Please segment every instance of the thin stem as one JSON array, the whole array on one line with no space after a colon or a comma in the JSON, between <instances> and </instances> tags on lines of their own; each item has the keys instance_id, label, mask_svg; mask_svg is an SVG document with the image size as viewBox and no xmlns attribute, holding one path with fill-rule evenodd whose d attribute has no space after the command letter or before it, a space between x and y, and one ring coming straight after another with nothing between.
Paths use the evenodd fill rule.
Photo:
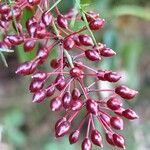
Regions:
<instances>
[{"instance_id":1,"label":"thin stem","mask_svg":"<svg viewBox=\"0 0 150 150\"><path fill-rule=\"evenodd\" d=\"M53 4L49 9L47 12L48 13L49 12L59 4L62 0L59 0Z\"/></svg>"},{"instance_id":2,"label":"thin stem","mask_svg":"<svg viewBox=\"0 0 150 150\"><path fill-rule=\"evenodd\" d=\"M90 114L89 117L87 130L86 134L86 138L90 137L89 136L90 129L92 117L92 114Z\"/></svg>"}]
</instances>

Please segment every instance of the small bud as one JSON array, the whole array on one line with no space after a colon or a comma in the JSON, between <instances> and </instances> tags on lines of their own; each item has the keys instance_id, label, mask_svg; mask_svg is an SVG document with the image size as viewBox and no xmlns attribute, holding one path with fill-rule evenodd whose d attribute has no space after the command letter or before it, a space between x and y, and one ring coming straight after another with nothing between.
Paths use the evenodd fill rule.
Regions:
<instances>
[{"instance_id":1,"label":"small bud","mask_svg":"<svg viewBox=\"0 0 150 150\"><path fill-rule=\"evenodd\" d=\"M74 100L78 100L81 94L78 88L74 88L71 94L72 96L73 101Z\"/></svg>"},{"instance_id":2,"label":"small bud","mask_svg":"<svg viewBox=\"0 0 150 150\"><path fill-rule=\"evenodd\" d=\"M71 105L71 99L72 101L71 97L71 93L68 91L66 92L65 92L62 98L62 104L65 109L68 109Z\"/></svg>"},{"instance_id":3,"label":"small bud","mask_svg":"<svg viewBox=\"0 0 150 150\"><path fill-rule=\"evenodd\" d=\"M42 21L45 25L46 26L51 25L53 16L52 15L51 13L46 11L46 13L45 11L42 15Z\"/></svg>"},{"instance_id":4,"label":"small bud","mask_svg":"<svg viewBox=\"0 0 150 150\"><path fill-rule=\"evenodd\" d=\"M104 76L105 80L106 80L110 82L115 82L119 81L121 77L120 74L119 74L115 72L113 72L109 71L105 73Z\"/></svg>"},{"instance_id":5,"label":"small bud","mask_svg":"<svg viewBox=\"0 0 150 150\"><path fill-rule=\"evenodd\" d=\"M47 77L47 73L40 71L37 72L32 75L32 79L39 81L44 81Z\"/></svg>"},{"instance_id":6,"label":"small bud","mask_svg":"<svg viewBox=\"0 0 150 150\"><path fill-rule=\"evenodd\" d=\"M113 134L111 132L107 132L109 133L106 133L105 137L107 142L111 145L115 146L115 144L113 138Z\"/></svg>"},{"instance_id":7,"label":"small bud","mask_svg":"<svg viewBox=\"0 0 150 150\"><path fill-rule=\"evenodd\" d=\"M83 71L77 67L75 67L71 69L70 72L71 77L76 78L82 78L83 76Z\"/></svg>"},{"instance_id":8,"label":"small bud","mask_svg":"<svg viewBox=\"0 0 150 150\"><path fill-rule=\"evenodd\" d=\"M62 75L58 75L55 81L55 83L57 83L56 87L59 91L63 90L66 85L66 81L64 76Z\"/></svg>"},{"instance_id":9,"label":"small bud","mask_svg":"<svg viewBox=\"0 0 150 150\"><path fill-rule=\"evenodd\" d=\"M107 107L108 107L113 110L117 110L122 106L122 102L121 104L120 102L117 98L113 97L110 97L108 101L107 102Z\"/></svg>"},{"instance_id":10,"label":"small bud","mask_svg":"<svg viewBox=\"0 0 150 150\"><path fill-rule=\"evenodd\" d=\"M85 46L92 46L93 45L93 41L91 37L88 35L79 35L79 39L81 44Z\"/></svg>"},{"instance_id":11,"label":"small bud","mask_svg":"<svg viewBox=\"0 0 150 150\"><path fill-rule=\"evenodd\" d=\"M98 19L91 21L93 22L90 22L89 26L91 30L97 30L101 29L104 25L105 24L105 20L104 19L96 18Z\"/></svg>"},{"instance_id":12,"label":"small bud","mask_svg":"<svg viewBox=\"0 0 150 150\"><path fill-rule=\"evenodd\" d=\"M100 51L101 56L108 57L110 57L117 54L111 49L109 48L105 48Z\"/></svg>"},{"instance_id":13,"label":"small bud","mask_svg":"<svg viewBox=\"0 0 150 150\"><path fill-rule=\"evenodd\" d=\"M29 40L25 42L24 45L24 51L26 52L30 52L34 49L35 45L35 40Z\"/></svg>"},{"instance_id":14,"label":"small bud","mask_svg":"<svg viewBox=\"0 0 150 150\"><path fill-rule=\"evenodd\" d=\"M80 110L81 109L83 104L82 103L81 101L77 100L73 101L72 101L71 105L71 109L74 111Z\"/></svg>"},{"instance_id":15,"label":"small bud","mask_svg":"<svg viewBox=\"0 0 150 150\"><path fill-rule=\"evenodd\" d=\"M41 90L37 91L33 96L33 100L31 101L35 103L39 103L43 102L46 97L46 91L44 90Z\"/></svg>"},{"instance_id":16,"label":"small bud","mask_svg":"<svg viewBox=\"0 0 150 150\"><path fill-rule=\"evenodd\" d=\"M93 50L87 50L85 51L85 55L89 60L93 61L97 61L102 59L101 58L97 51Z\"/></svg>"},{"instance_id":17,"label":"small bud","mask_svg":"<svg viewBox=\"0 0 150 150\"><path fill-rule=\"evenodd\" d=\"M46 88L46 96L48 97L52 96L55 92L55 86L51 85L50 85Z\"/></svg>"},{"instance_id":18,"label":"small bud","mask_svg":"<svg viewBox=\"0 0 150 150\"><path fill-rule=\"evenodd\" d=\"M70 50L74 47L75 43L75 41L70 37L68 37L64 39L63 42L63 47L67 50L69 51Z\"/></svg>"},{"instance_id":19,"label":"small bud","mask_svg":"<svg viewBox=\"0 0 150 150\"><path fill-rule=\"evenodd\" d=\"M68 27L68 22L66 18L62 15L58 15L57 18L57 22L60 27L63 28L67 29Z\"/></svg>"},{"instance_id":20,"label":"small bud","mask_svg":"<svg viewBox=\"0 0 150 150\"><path fill-rule=\"evenodd\" d=\"M44 85L43 81L41 81L33 80L30 85L29 89L31 90L29 91L34 93L42 89Z\"/></svg>"}]
</instances>

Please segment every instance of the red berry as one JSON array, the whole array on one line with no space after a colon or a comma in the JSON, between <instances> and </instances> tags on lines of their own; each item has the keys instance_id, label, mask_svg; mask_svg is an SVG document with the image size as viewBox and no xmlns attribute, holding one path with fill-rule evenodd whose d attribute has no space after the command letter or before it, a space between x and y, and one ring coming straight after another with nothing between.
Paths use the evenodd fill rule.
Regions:
<instances>
[{"instance_id":1,"label":"red berry","mask_svg":"<svg viewBox=\"0 0 150 150\"><path fill-rule=\"evenodd\" d=\"M48 97L52 96L55 92L55 86L51 85L50 85L46 88L46 96Z\"/></svg>"},{"instance_id":2,"label":"red berry","mask_svg":"<svg viewBox=\"0 0 150 150\"><path fill-rule=\"evenodd\" d=\"M83 71L77 67L75 67L71 69L70 72L71 77L76 78L82 78L83 76Z\"/></svg>"},{"instance_id":3,"label":"red berry","mask_svg":"<svg viewBox=\"0 0 150 150\"><path fill-rule=\"evenodd\" d=\"M119 130L123 130L123 120L119 117L111 117L110 119L110 123L113 128Z\"/></svg>"},{"instance_id":4,"label":"red berry","mask_svg":"<svg viewBox=\"0 0 150 150\"><path fill-rule=\"evenodd\" d=\"M93 114L97 115L98 113L98 106L97 102L91 99L87 99L86 103L86 107L87 111Z\"/></svg>"},{"instance_id":5,"label":"red berry","mask_svg":"<svg viewBox=\"0 0 150 150\"><path fill-rule=\"evenodd\" d=\"M123 98L129 100L133 98L137 95L138 92L129 88L125 86L118 86L115 90L116 95L117 94Z\"/></svg>"},{"instance_id":6,"label":"red berry","mask_svg":"<svg viewBox=\"0 0 150 150\"><path fill-rule=\"evenodd\" d=\"M117 147L125 149L125 142L123 136L122 136L118 134L113 134L113 140L115 144Z\"/></svg>"},{"instance_id":7,"label":"red berry","mask_svg":"<svg viewBox=\"0 0 150 150\"><path fill-rule=\"evenodd\" d=\"M97 51L93 50L86 50L85 53L85 55L89 60L94 61L101 60L101 58Z\"/></svg>"},{"instance_id":8,"label":"red berry","mask_svg":"<svg viewBox=\"0 0 150 150\"><path fill-rule=\"evenodd\" d=\"M59 111L62 105L62 101L61 101L60 97L56 97L52 99L50 103L50 107L52 111Z\"/></svg>"},{"instance_id":9,"label":"red berry","mask_svg":"<svg viewBox=\"0 0 150 150\"><path fill-rule=\"evenodd\" d=\"M107 142L111 145L115 146L115 144L113 138L113 134L111 132L107 132L109 133L106 133L105 137Z\"/></svg>"},{"instance_id":10,"label":"red berry","mask_svg":"<svg viewBox=\"0 0 150 150\"><path fill-rule=\"evenodd\" d=\"M74 144L75 143L79 140L80 132L79 130L76 130L69 135L69 140L70 144Z\"/></svg>"},{"instance_id":11,"label":"red berry","mask_svg":"<svg viewBox=\"0 0 150 150\"><path fill-rule=\"evenodd\" d=\"M70 37L68 37L64 39L63 42L63 46L66 50L70 50L74 47L75 43L75 41Z\"/></svg>"},{"instance_id":12,"label":"red berry","mask_svg":"<svg viewBox=\"0 0 150 150\"><path fill-rule=\"evenodd\" d=\"M91 37L90 36L85 34L86 35L79 35L79 39L81 44L85 46L92 46L93 45L93 41Z\"/></svg>"},{"instance_id":13,"label":"red berry","mask_svg":"<svg viewBox=\"0 0 150 150\"><path fill-rule=\"evenodd\" d=\"M41 81L33 80L30 85L29 89L31 90L29 91L34 93L42 89L44 85L43 81Z\"/></svg>"},{"instance_id":14,"label":"red berry","mask_svg":"<svg viewBox=\"0 0 150 150\"><path fill-rule=\"evenodd\" d=\"M77 100L76 101L72 101L71 105L71 109L74 111L80 110L81 109L83 105L81 101Z\"/></svg>"},{"instance_id":15,"label":"red berry","mask_svg":"<svg viewBox=\"0 0 150 150\"><path fill-rule=\"evenodd\" d=\"M51 25L53 16L52 15L51 13L46 11L46 13L45 11L42 15L42 21L45 25L46 26Z\"/></svg>"},{"instance_id":16,"label":"red berry","mask_svg":"<svg viewBox=\"0 0 150 150\"><path fill-rule=\"evenodd\" d=\"M105 48L100 51L101 56L108 57L110 57L117 54L111 49L109 48Z\"/></svg>"},{"instance_id":17,"label":"red berry","mask_svg":"<svg viewBox=\"0 0 150 150\"><path fill-rule=\"evenodd\" d=\"M44 81L47 77L47 73L40 71L37 72L32 75L32 77L33 79L39 81Z\"/></svg>"},{"instance_id":18,"label":"red berry","mask_svg":"<svg viewBox=\"0 0 150 150\"><path fill-rule=\"evenodd\" d=\"M96 130L92 130L91 135L91 137L92 143L98 146L103 147L102 141L102 137L99 131L95 129Z\"/></svg>"},{"instance_id":19,"label":"red berry","mask_svg":"<svg viewBox=\"0 0 150 150\"><path fill-rule=\"evenodd\" d=\"M107 102L107 107L108 107L113 110L117 110L122 106L122 102L121 104L120 102L117 98L113 97L110 97L108 101Z\"/></svg>"},{"instance_id":20,"label":"red berry","mask_svg":"<svg viewBox=\"0 0 150 150\"><path fill-rule=\"evenodd\" d=\"M27 0L28 3L33 6L34 5L38 5L39 4L41 0Z\"/></svg>"},{"instance_id":21,"label":"red berry","mask_svg":"<svg viewBox=\"0 0 150 150\"><path fill-rule=\"evenodd\" d=\"M121 77L120 74L119 74L115 72L113 72L109 71L105 73L104 76L105 80L106 80L110 82L115 82L119 81Z\"/></svg>"},{"instance_id":22,"label":"red berry","mask_svg":"<svg viewBox=\"0 0 150 150\"><path fill-rule=\"evenodd\" d=\"M68 121L64 121L62 122L57 126L56 126L55 130L55 134L56 138L62 137L63 136L67 134L70 128L70 123Z\"/></svg>"},{"instance_id":23,"label":"red berry","mask_svg":"<svg viewBox=\"0 0 150 150\"><path fill-rule=\"evenodd\" d=\"M29 40L25 42L24 45L24 51L26 52L30 52L34 49L35 45L35 40Z\"/></svg>"},{"instance_id":24,"label":"red berry","mask_svg":"<svg viewBox=\"0 0 150 150\"><path fill-rule=\"evenodd\" d=\"M57 18L57 22L60 27L63 28L67 29L68 27L68 22L66 18L62 15L58 15Z\"/></svg>"},{"instance_id":25,"label":"red berry","mask_svg":"<svg viewBox=\"0 0 150 150\"><path fill-rule=\"evenodd\" d=\"M68 120L64 117L60 119L56 122L55 127L55 131L61 123L66 121Z\"/></svg>"},{"instance_id":26,"label":"red berry","mask_svg":"<svg viewBox=\"0 0 150 150\"><path fill-rule=\"evenodd\" d=\"M65 109L67 109L71 106L71 102L72 98L71 99L71 94L68 90L67 92L65 92L62 98L62 104Z\"/></svg>"},{"instance_id":27,"label":"red berry","mask_svg":"<svg viewBox=\"0 0 150 150\"><path fill-rule=\"evenodd\" d=\"M103 70L98 70L97 72L97 76L99 80L105 81L104 74L105 76L105 71Z\"/></svg>"},{"instance_id":28,"label":"red berry","mask_svg":"<svg viewBox=\"0 0 150 150\"><path fill-rule=\"evenodd\" d=\"M33 100L31 101L35 103L39 103L43 102L46 97L46 91L44 90L41 90L37 91L33 96Z\"/></svg>"},{"instance_id":29,"label":"red berry","mask_svg":"<svg viewBox=\"0 0 150 150\"><path fill-rule=\"evenodd\" d=\"M23 41L24 41L22 36L14 35L8 35L7 38L10 42L12 45L19 45L23 43Z\"/></svg>"},{"instance_id":30,"label":"red berry","mask_svg":"<svg viewBox=\"0 0 150 150\"><path fill-rule=\"evenodd\" d=\"M91 139L85 138L82 143L82 150L92 150L92 144L90 140Z\"/></svg>"},{"instance_id":31,"label":"red berry","mask_svg":"<svg viewBox=\"0 0 150 150\"><path fill-rule=\"evenodd\" d=\"M78 100L81 94L78 88L74 88L71 94L72 96L73 101L74 100Z\"/></svg>"},{"instance_id":32,"label":"red berry","mask_svg":"<svg viewBox=\"0 0 150 150\"><path fill-rule=\"evenodd\" d=\"M91 30L97 30L101 29L104 25L105 21L104 19L96 18L98 19L91 21L93 22L90 22L89 26Z\"/></svg>"},{"instance_id":33,"label":"red berry","mask_svg":"<svg viewBox=\"0 0 150 150\"><path fill-rule=\"evenodd\" d=\"M0 14L8 14L10 10L10 9L9 5L8 5L4 3L3 3L1 4L0 5Z\"/></svg>"},{"instance_id":34,"label":"red berry","mask_svg":"<svg viewBox=\"0 0 150 150\"><path fill-rule=\"evenodd\" d=\"M137 114L131 109L127 109L123 111L122 115L126 118L131 120L136 119L138 119L139 118Z\"/></svg>"},{"instance_id":35,"label":"red berry","mask_svg":"<svg viewBox=\"0 0 150 150\"><path fill-rule=\"evenodd\" d=\"M105 121L109 126L110 124L110 117L108 115L104 114L100 114L100 118Z\"/></svg>"},{"instance_id":36,"label":"red berry","mask_svg":"<svg viewBox=\"0 0 150 150\"><path fill-rule=\"evenodd\" d=\"M58 68L60 65L60 61L57 59L52 59L50 63L50 66L54 69Z\"/></svg>"},{"instance_id":37,"label":"red berry","mask_svg":"<svg viewBox=\"0 0 150 150\"><path fill-rule=\"evenodd\" d=\"M56 87L59 91L63 90L66 85L66 81L64 76L62 75L58 75L55 81L55 83L57 83Z\"/></svg>"},{"instance_id":38,"label":"red berry","mask_svg":"<svg viewBox=\"0 0 150 150\"><path fill-rule=\"evenodd\" d=\"M88 22L89 22L93 21L99 17L99 14L93 11L89 11L88 13L87 11L86 18Z\"/></svg>"}]
</instances>

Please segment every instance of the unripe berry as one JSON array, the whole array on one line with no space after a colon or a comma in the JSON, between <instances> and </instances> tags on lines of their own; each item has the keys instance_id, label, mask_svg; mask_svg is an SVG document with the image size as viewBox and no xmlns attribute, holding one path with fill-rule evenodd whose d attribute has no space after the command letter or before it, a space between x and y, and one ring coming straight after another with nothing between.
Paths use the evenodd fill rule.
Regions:
<instances>
[{"instance_id":1,"label":"unripe berry","mask_svg":"<svg viewBox=\"0 0 150 150\"><path fill-rule=\"evenodd\" d=\"M98 106L97 102L91 99L87 99L86 103L86 107L87 111L93 114L97 115L98 113Z\"/></svg>"},{"instance_id":2,"label":"unripe berry","mask_svg":"<svg viewBox=\"0 0 150 150\"><path fill-rule=\"evenodd\" d=\"M60 27L63 28L67 29L68 27L68 22L66 18L62 15L58 15L57 18L57 22Z\"/></svg>"},{"instance_id":3,"label":"unripe berry","mask_svg":"<svg viewBox=\"0 0 150 150\"><path fill-rule=\"evenodd\" d=\"M57 126L56 126L55 130L55 134L56 138L62 137L63 136L67 134L70 128L70 123L68 121L64 121L62 122Z\"/></svg>"},{"instance_id":4,"label":"unripe berry","mask_svg":"<svg viewBox=\"0 0 150 150\"><path fill-rule=\"evenodd\" d=\"M122 102L121 104L118 99L114 97L110 97L108 101L107 102L107 107L108 107L113 110L117 110L122 106Z\"/></svg>"},{"instance_id":5,"label":"unripe berry","mask_svg":"<svg viewBox=\"0 0 150 150\"><path fill-rule=\"evenodd\" d=\"M99 131L95 129L96 130L92 130L91 135L91 139L92 143L98 146L103 147L102 141L102 137Z\"/></svg>"},{"instance_id":6,"label":"unripe berry","mask_svg":"<svg viewBox=\"0 0 150 150\"><path fill-rule=\"evenodd\" d=\"M123 130L123 120L119 117L111 117L110 119L110 123L113 128L119 130Z\"/></svg>"},{"instance_id":7,"label":"unripe berry","mask_svg":"<svg viewBox=\"0 0 150 150\"><path fill-rule=\"evenodd\" d=\"M123 136L122 136L118 134L113 134L113 140L115 144L117 147L125 149L125 142Z\"/></svg>"},{"instance_id":8,"label":"unripe berry","mask_svg":"<svg viewBox=\"0 0 150 150\"><path fill-rule=\"evenodd\" d=\"M101 29L104 25L105 21L104 19L96 18L98 19L91 21L93 22L90 22L89 26L91 30L97 30Z\"/></svg>"},{"instance_id":9,"label":"unripe berry","mask_svg":"<svg viewBox=\"0 0 150 150\"><path fill-rule=\"evenodd\" d=\"M85 46L92 46L93 44L93 40L92 39L89 35L83 34L85 35L79 35L79 39L81 44Z\"/></svg>"},{"instance_id":10,"label":"unripe berry","mask_svg":"<svg viewBox=\"0 0 150 150\"><path fill-rule=\"evenodd\" d=\"M118 86L117 88L116 86L115 93L117 94L123 98L129 100L133 98L137 95L138 92L129 88L125 86Z\"/></svg>"},{"instance_id":11,"label":"unripe berry","mask_svg":"<svg viewBox=\"0 0 150 150\"><path fill-rule=\"evenodd\" d=\"M62 101L61 101L60 97L55 97L51 100L50 105L50 107L52 111L59 111L62 105Z\"/></svg>"},{"instance_id":12,"label":"unripe berry","mask_svg":"<svg viewBox=\"0 0 150 150\"><path fill-rule=\"evenodd\" d=\"M136 119L138 119L139 118L137 114L131 109L127 109L123 111L122 115L126 118L131 120Z\"/></svg>"},{"instance_id":13,"label":"unripe berry","mask_svg":"<svg viewBox=\"0 0 150 150\"><path fill-rule=\"evenodd\" d=\"M79 130L76 130L69 135L69 140L70 144L74 144L75 143L79 140L80 132Z\"/></svg>"},{"instance_id":14,"label":"unripe berry","mask_svg":"<svg viewBox=\"0 0 150 150\"><path fill-rule=\"evenodd\" d=\"M33 96L33 100L31 101L35 103L39 103L43 102L46 97L46 91L44 90L41 90L37 91Z\"/></svg>"},{"instance_id":15,"label":"unripe berry","mask_svg":"<svg viewBox=\"0 0 150 150\"><path fill-rule=\"evenodd\" d=\"M101 58L97 51L93 50L87 50L85 51L85 55L89 60L93 61L97 61L102 59Z\"/></svg>"},{"instance_id":16,"label":"unripe berry","mask_svg":"<svg viewBox=\"0 0 150 150\"><path fill-rule=\"evenodd\" d=\"M92 144L89 138L85 138L82 143L82 150L92 150Z\"/></svg>"}]
</instances>

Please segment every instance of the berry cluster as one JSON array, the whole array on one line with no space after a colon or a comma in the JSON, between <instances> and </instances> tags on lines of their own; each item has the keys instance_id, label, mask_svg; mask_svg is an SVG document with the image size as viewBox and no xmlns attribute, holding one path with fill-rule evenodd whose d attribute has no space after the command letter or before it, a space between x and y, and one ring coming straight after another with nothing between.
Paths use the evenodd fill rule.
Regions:
<instances>
[{"instance_id":1,"label":"berry cluster","mask_svg":"<svg viewBox=\"0 0 150 150\"><path fill-rule=\"evenodd\" d=\"M82 145L82 150L92 150L92 144L103 147L102 137L100 133L96 128L95 123L96 119L100 123L106 133L105 137L107 142L111 145L125 149L125 142L123 136L117 133L116 130L123 130L123 117L132 120L138 118L135 112L129 108L126 109L122 107L122 103L123 99L130 100L136 96L137 91L131 89L126 86L115 84L117 86L112 89L100 89L96 88L97 82L108 82L115 83L120 80L121 76L119 73L108 70L102 70L91 67L82 59L90 61L89 63L101 61L107 57L114 56L116 53L105 45L101 43L97 43L91 32L99 30L105 25L105 20L100 18L99 14L93 11L86 12L81 9L77 11L73 9L63 15L54 3L55 12L52 14L49 1L47 0L16 0L13 4L1 3L0 6L0 27L3 32L3 38L0 44L0 48L10 48L18 45L23 44L25 52L29 53L35 49L35 47L39 42L42 43L35 56L31 61L27 61L19 66L16 72L17 74L26 75L32 75L32 80L29 88L31 93L33 93L33 103L42 103L47 99L51 98L49 107L53 111L60 111L65 110L65 115L56 122L55 127L55 135L57 139L69 133L69 138L70 144L74 144L79 140L81 129L86 122L87 124L87 130ZM49 72L39 70L39 68L44 62L49 61L49 55L51 55L52 50L57 50L59 55L57 58L50 60L51 71ZM75 130L71 131L71 125L73 121L82 110L82 109L86 109L86 113L79 125ZM26 9L34 10L33 16L26 21L26 30L23 29L21 22L23 11ZM83 27L75 32L70 26L70 23L73 19L84 23ZM109 93L107 97L95 99L92 96L93 93L100 93L107 92ZM17 34L8 35L7 31L11 23ZM51 80L51 84L47 86L46 82ZM85 31L90 31L90 35L86 34ZM93 79L95 82L90 83Z\"/></svg>"}]
</instances>

